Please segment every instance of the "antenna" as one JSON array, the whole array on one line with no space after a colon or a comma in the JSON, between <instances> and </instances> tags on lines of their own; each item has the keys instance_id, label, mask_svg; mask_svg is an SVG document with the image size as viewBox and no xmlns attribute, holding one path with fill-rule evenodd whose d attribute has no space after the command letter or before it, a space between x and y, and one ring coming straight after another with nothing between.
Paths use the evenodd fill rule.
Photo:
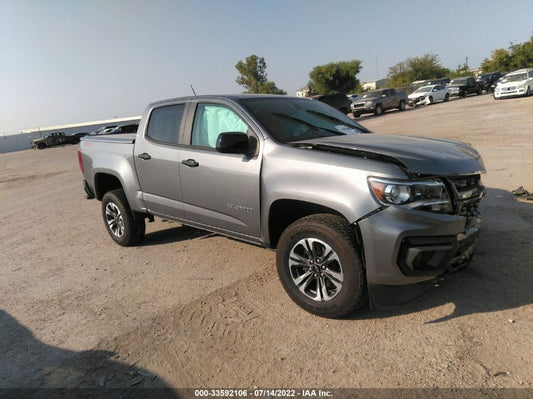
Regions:
<instances>
[{"instance_id":1,"label":"antenna","mask_svg":"<svg viewBox=\"0 0 533 399\"><path fill-rule=\"evenodd\" d=\"M192 85L192 83L190 86L192 91L194 95L194 96L198 96L197 95Z\"/></svg>"}]
</instances>

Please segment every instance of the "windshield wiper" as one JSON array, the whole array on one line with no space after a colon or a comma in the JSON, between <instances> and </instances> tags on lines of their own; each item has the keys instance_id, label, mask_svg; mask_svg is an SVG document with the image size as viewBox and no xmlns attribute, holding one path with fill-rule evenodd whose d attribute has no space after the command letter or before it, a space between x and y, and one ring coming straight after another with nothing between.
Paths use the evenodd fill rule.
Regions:
<instances>
[{"instance_id":1,"label":"windshield wiper","mask_svg":"<svg viewBox=\"0 0 533 399\"><path fill-rule=\"evenodd\" d=\"M370 131L362 126L363 125L356 124L354 121L354 124L350 124L346 122L334 117L330 115L325 114L312 110L306 110L306 112L326 120L334 122L358 131L364 133L370 133Z\"/></svg>"},{"instance_id":2,"label":"windshield wiper","mask_svg":"<svg viewBox=\"0 0 533 399\"><path fill-rule=\"evenodd\" d=\"M272 115L287 119L298 122L315 130L319 130L318 129L330 132L335 134L336 135L345 135L345 133L322 127L319 127L312 124L308 122L292 116L280 113L272 113Z\"/></svg>"}]
</instances>

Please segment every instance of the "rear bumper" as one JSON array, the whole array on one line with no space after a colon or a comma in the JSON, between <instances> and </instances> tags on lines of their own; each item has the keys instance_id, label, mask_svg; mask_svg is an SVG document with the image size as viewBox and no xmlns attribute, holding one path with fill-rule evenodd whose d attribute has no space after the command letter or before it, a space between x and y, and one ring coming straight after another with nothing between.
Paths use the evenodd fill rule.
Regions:
<instances>
[{"instance_id":1,"label":"rear bumper","mask_svg":"<svg viewBox=\"0 0 533 399\"><path fill-rule=\"evenodd\" d=\"M467 267L472 258L481 222L481 217L472 217L468 219L463 216L435 214L389 207L359 222L358 226L363 244L369 296L373 307L385 307L399 305L416 300L425 294L431 287L434 281L443 274L456 272Z\"/></svg>"}]
</instances>

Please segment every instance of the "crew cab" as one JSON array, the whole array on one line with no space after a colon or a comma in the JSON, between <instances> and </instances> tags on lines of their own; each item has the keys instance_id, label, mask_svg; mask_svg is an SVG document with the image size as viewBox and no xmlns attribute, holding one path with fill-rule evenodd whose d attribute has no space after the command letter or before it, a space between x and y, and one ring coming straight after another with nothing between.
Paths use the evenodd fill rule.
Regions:
<instances>
[{"instance_id":1,"label":"crew cab","mask_svg":"<svg viewBox=\"0 0 533 399\"><path fill-rule=\"evenodd\" d=\"M398 92L394 89L383 89L380 90L369 92L363 95L363 97L358 100L352 102L351 107L352 113L354 117L358 117L363 114L368 113L372 113L377 116L390 109L396 108L402 112L405 108L408 100L406 92Z\"/></svg>"},{"instance_id":2,"label":"crew cab","mask_svg":"<svg viewBox=\"0 0 533 399\"><path fill-rule=\"evenodd\" d=\"M480 177L485 170L481 157L472 146L453 140L374 134L342 113L323 103L295 97L267 95L220 95L176 98L150 104L144 113L136 135L88 136L82 139L78 154L86 196L101 201L103 223L112 239L121 246L135 245L143 239L147 220L159 217L175 220L183 224L210 231L277 251L276 259L278 275L287 293L299 306L316 315L337 318L354 312L369 300L373 309L410 302L423 295L441 275L467 267L472 256L481 221L478 205L485 192Z\"/></svg>"}]
</instances>

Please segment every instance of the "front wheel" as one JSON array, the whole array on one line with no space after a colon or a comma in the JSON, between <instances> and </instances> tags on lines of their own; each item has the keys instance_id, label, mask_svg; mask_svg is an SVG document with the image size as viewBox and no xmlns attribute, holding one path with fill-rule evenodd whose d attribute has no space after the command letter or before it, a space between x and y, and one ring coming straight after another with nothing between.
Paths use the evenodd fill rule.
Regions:
<instances>
[{"instance_id":1,"label":"front wheel","mask_svg":"<svg viewBox=\"0 0 533 399\"><path fill-rule=\"evenodd\" d=\"M429 103L427 104L432 104L434 100L432 96L429 96L427 102Z\"/></svg>"},{"instance_id":2,"label":"front wheel","mask_svg":"<svg viewBox=\"0 0 533 399\"><path fill-rule=\"evenodd\" d=\"M277 268L280 279L286 291L293 301L307 311L319 316L333 318L340 318L352 313L366 303L367 297L365 276L362 264L356 249L356 241L350 225L340 216L329 214L318 214L302 218L290 225L283 233L279 241L277 251Z\"/></svg>"},{"instance_id":3,"label":"front wheel","mask_svg":"<svg viewBox=\"0 0 533 399\"><path fill-rule=\"evenodd\" d=\"M379 116L383 114L383 109L381 104L377 104L374 111L374 115Z\"/></svg>"},{"instance_id":4,"label":"front wheel","mask_svg":"<svg viewBox=\"0 0 533 399\"><path fill-rule=\"evenodd\" d=\"M118 244L122 246L131 246L137 244L144 236L146 226L144 218L139 217L135 218L130 208L123 190L117 189L106 193L103 197L102 202L102 214L105 224L107 230L112 239Z\"/></svg>"},{"instance_id":5,"label":"front wheel","mask_svg":"<svg viewBox=\"0 0 533 399\"><path fill-rule=\"evenodd\" d=\"M450 97L448 93L445 95L444 102L448 102Z\"/></svg>"},{"instance_id":6,"label":"front wheel","mask_svg":"<svg viewBox=\"0 0 533 399\"><path fill-rule=\"evenodd\" d=\"M42 149L46 148L46 144L41 142L42 143L38 143L37 148L42 150Z\"/></svg>"},{"instance_id":7,"label":"front wheel","mask_svg":"<svg viewBox=\"0 0 533 399\"><path fill-rule=\"evenodd\" d=\"M525 97L529 97L531 94L530 88L528 85L525 95Z\"/></svg>"}]
</instances>

